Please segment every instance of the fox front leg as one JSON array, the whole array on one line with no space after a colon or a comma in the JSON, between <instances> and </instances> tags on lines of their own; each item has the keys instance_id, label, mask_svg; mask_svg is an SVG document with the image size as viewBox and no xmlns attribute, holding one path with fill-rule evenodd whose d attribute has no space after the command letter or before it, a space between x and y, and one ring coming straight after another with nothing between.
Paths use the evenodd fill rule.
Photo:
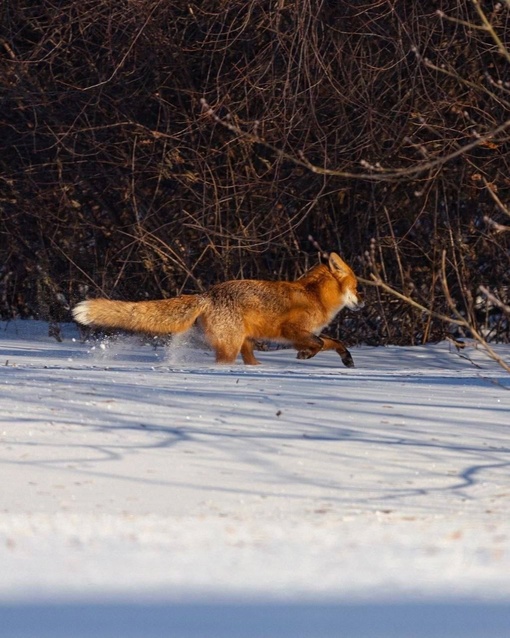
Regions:
<instances>
[{"instance_id":1,"label":"fox front leg","mask_svg":"<svg viewBox=\"0 0 510 638\"><path fill-rule=\"evenodd\" d=\"M289 341L298 352L297 358L302 359L311 358L321 350L323 346L323 342L321 338L312 333L302 329L294 324L287 324L282 327L282 336Z\"/></svg>"},{"instance_id":2,"label":"fox front leg","mask_svg":"<svg viewBox=\"0 0 510 638\"><path fill-rule=\"evenodd\" d=\"M352 356L349 351L341 341L336 339L331 338L321 334L319 338L322 342L322 346L320 351L331 350L335 350L339 355L344 365L349 368L354 367L354 362ZM319 351L313 352L304 349L299 351L297 357L299 359L307 359L313 357Z\"/></svg>"},{"instance_id":3,"label":"fox front leg","mask_svg":"<svg viewBox=\"0 0 510 638\"><path fill-rule=\"evenodd\" d=\"M247 338L245 339L241 348L241 355L243 359L244 364L249 365L260 365L260 361L257 360L253 352L254 348L254 344L252 340Z\"/></svg>"},{"instance_id":4,"label":"fox front leg","mask_svg":"<svg viewBox=\"0 0 510 638\"><path fill-rule=\"evenodd\" d=\"M307 342L293 343L294 347L298 350L297 358L302 360L312 358L319 352L323 349L323 339L314 335L310 335Z\"/></svg>"},{"instance_id":5,"label":"fox front leg","mask_svg":"<svg viewBox=\"0 0 510 638\"><path fill-rule=\"evenodd\" d=\"M339 340L328 337L321 335L320 337L323 342L323 350L335 350L340 356L343 363L346 367L355 367L353 359L349 351L343 343Z\"/></svg>"}]
</instances>

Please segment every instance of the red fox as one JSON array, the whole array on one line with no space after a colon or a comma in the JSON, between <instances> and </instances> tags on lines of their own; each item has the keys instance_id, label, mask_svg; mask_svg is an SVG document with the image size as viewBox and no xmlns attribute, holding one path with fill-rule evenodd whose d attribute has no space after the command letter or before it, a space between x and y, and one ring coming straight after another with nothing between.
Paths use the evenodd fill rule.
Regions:
<instances>
[{"instance_id":1,"label":"red fox","mask_svg":"<svg viewBox=\"0 0 510 638\"><path fill-rule=\"evenodd\" d=\"M206 340L215 352L217 363L233 363L240 352L245 364L256 365L260 363L253 354L255 341L259 339L291 344L298 352L297 359L309 359L324 350L336 350L346 367L353 367L354 363L350 353L341 341L322 335L321 332L345 306L355 311L363 305L357 290L357 280L351 268L335 253L330 253L326 264L319 264L295 281L232 280L215 285L207 292L193 295L182 295L172 299L133 302L115 301L100 298L81 302L73 310L74 319L80 324L160 335L185 332L197 323L203 332Z\"/></svg>"}]
</instances>

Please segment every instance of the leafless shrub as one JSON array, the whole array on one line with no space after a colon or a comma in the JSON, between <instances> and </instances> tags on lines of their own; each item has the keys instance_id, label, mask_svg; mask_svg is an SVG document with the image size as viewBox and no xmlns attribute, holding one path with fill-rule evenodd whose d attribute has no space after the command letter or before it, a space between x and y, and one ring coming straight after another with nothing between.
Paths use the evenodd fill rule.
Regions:
<instances>
[{"instance_id":1,"label":"leafless shrub","mask_svg":"<svg viewBox=\"0 0 510 638\"><path fill-rule=\"evenodd\" d=\"M0 311L3 316L41 316L59 321L69 317L68 307L84 294L131 298L154 297L199 290L227 277L298 277L315 257L307 238L312 233L326 248L339 250L368 281L375 264L384 281L438 313L448 313L449 301L442 283L443 262L449 293L461 313L489 339L509 341L508 316L478 289L483 286L504 305L509 305L510 275L509 235L500 229L508 224L509 165L508 136L509 88L507 48L509 10L505 3L441 0L427 2L270 0L182 2L175 0L40 0L5 0L1 6L0 65ZM433 315L414 310L382 288L367 287L367 311L361 316L344 315L341 331L351 342L414 343L443 338L453 330ZM493 32L481 23L479 7Z\"/></svg>"}]
</instances>

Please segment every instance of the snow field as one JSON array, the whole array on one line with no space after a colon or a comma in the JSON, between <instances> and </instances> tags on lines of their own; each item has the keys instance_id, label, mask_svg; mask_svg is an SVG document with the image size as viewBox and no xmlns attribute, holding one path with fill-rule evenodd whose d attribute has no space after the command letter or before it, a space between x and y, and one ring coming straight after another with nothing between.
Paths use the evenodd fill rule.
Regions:
<instances>
[{"instance_id":1,"label":"snow field","mask_svg":"<svg viewBox=\"0 0 510 638\"><path fill-rule=\"evenodd\" d=\"M53 608L64 618L82 618L85 632L89 612L104 619L105 636L117 635L116 615L122 608L128 617L137 602L141 616L155 617L154 635L166 635L169 607L181 624L174 635L242 635L302 635L332 636L345 618L352 618L348 636L393 636L433 635L432 618L445 618L446 636L510 636L510 481L510 377L476 349L468 347L463 358L447 344L417 348L353 348L356 369L345 369L335 353L324 353L309 361L296 361L293 351L260 353L262 367L216 367L209 353L193 349L182 340L166 349L143 345L134 337L111 342L81 343L73 326L65 326L62 344L47 336L47 327L37 322L16 322L0 325L0 460L3 488L0 494L0 602L0 617L10 618L11 635L55 635L55 625L28 621ZM392 613L394 631L372 627L362 619L376 619ZM231 616L243 621L243 634L224 621ZM284 609L301 622L279 624ZM120 626L124 636L137 625L134 621ZM482 619L483 633L477 633L475 618ZM198 618L217 619L197 626ZM323 623L312 620L321 609ZM508 359L508 347L497 350Z\"/></svg>"}]
</instances>

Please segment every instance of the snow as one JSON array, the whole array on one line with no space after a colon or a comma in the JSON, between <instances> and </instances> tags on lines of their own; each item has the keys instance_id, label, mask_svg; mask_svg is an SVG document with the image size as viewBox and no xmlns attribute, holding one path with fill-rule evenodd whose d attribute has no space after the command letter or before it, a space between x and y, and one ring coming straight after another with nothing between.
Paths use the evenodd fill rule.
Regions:
<instances>
[{"instance_id":1,"label":"snow","mask_svg":"<svg viewBox=\"0 0 510 638\"><path fill-rule=\"evenodd\" d=\"M211 354L180 340L166 349L152 347L131 336L112 341L82 343L74 325L63 325L63 343L49 337L46 323L18 321L0 324L0 620L2 637L133 636L267 637L338 636L390 638L427 636L510 637L510 376L471 344L460 353L449 344L409 348L353 348L355 369L344 368L336 353L324 353L309 361L296 361L294 351L258 352L262 366L215 366ZM499 345L498 354L510 360L510 348Z\"/></svg>"}]
</instances>

